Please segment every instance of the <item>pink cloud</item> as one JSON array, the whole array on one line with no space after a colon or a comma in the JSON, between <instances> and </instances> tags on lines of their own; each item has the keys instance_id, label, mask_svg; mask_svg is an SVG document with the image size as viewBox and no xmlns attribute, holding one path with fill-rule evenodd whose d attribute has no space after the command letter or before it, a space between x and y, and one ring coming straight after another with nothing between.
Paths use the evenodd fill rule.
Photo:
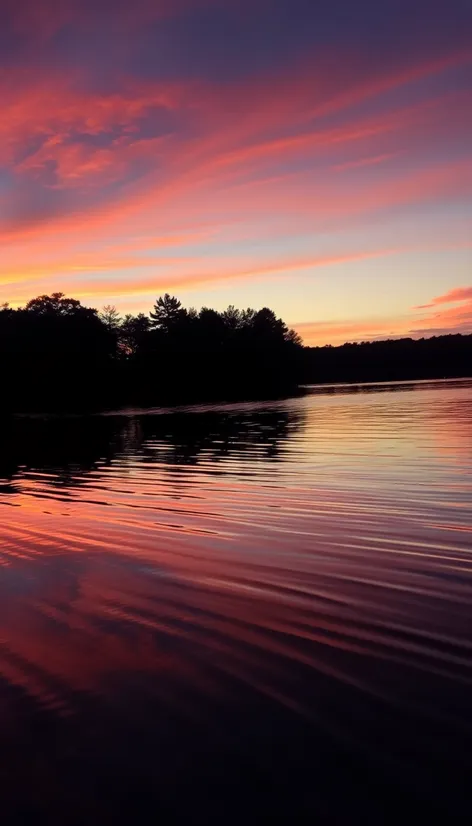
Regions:
<instances>
[{"instance_id":1,"label":"pink cloud","mask_svg":"<svg viewBox=\"0 0 472 826\"><path fill-rule=\"evenodd\" d=\"M472 301L472 287L458 287L447 292L447 293L434 298L432 300L429 304L419 306L415 309L422 309L431 308L440 305L468 301Z\"/></svg>"},{"instance_id":2,"label":"pink cloud","mask_svg":"<svg viewBox=\"0 0 472 826\"><path fill-rule=\"evenodd\" d=\"M451 62L445 61L421 66L408 72L381 78L375 82L349 81L350 92L337 93L331 80L321 79L320 70L285 77L282 87L272 81L240 85L228 90L213 84L177 83L125 83L120 93L98 94L80 90L79 78L69 77L59 81L56 76L39 77L34 73L11 74L0 87L3 105L0 129L0 157L6 162L14 162L19 148L34 135L44 139L41 148L15 165L24 172L54 159L77 134L95 136L117 128L123 131L110 145L108 149L118 157L122 147L141 141L137 122L145 115L160 109L180 112L187 124L194 122L197 127L197 138L189 138L183 134L174 134L175 152L179 152L184 139L188 170L211 161L216 169L229 165L239 165L289 152L297 153L376 136L385 132L411 129L416 125L430 126L424 118L436 117L436 123L442 119L441 105L448 105L450 117L454 102L437 100L356 121L331 129L306 124L329 113L342 112L351 106L384 90L439 70ZM100 150L89 144L80 151L99 155ZM288 124L293 134L285 134ZM464 110L464 101L457 103ZM97 163L97 173L103 167Z\"/></svg>"},{"instance_id":3,"label":"pink cloud","mask_svg":"<svg viewBox=\"0 0 472 826\"><path fill-rule=\"evenodd\" d=\"M28 35L36 41L43 42L49 40L66 25L72 24L76 30L86 31L97 25L97 14L113 15L113 26L115 35L118 30L128 31L135 27L143 27L152 21L181 14L189 9L203 8L215 5L219 0L136 0L131 4L126 0L111 0L108 4L102 0L101 7L97 4L92 4L87 8L86 4L80 0L21 0L21 4L13 0L2 0L2 15L7 15L13 29L24 36Z\"/></svg>"},{"instance_id":4,"label":"pink cloud","mask_svg":"<svg viewBox=\"0 0 472 826\"><path fill-rule=\"evenodd\" d=\"M408 150L444 133L445 110L449 131L471 120L470 94L443 94L413 105L384 104L384 94L463 63L469 56L461 54L372 78L354 72L350 77L348 58L331 74L323 73L323 63L274 77L227 85L216 83L122 81L120 92L86 91L79 76L18 72L0 80L2 119L0 126L0 162L13 178L12 191L0 194L0 205L7 218L0 225L0 234L9 265L0 277L16 283L45 279L49 262L49 276L62 273L81 289L87 289L77 275L82 271L110 273L109 287L130 295L154 289L151 280L139 278L126 285L112 273L159 265L130 253L102 249L129 235L140 239L154 232L159 238L178 234L198 236L198 227L204 224L217 236L222 227L232 226L236 239L259 234L261 222L271 223L274 238L280 229L316 232L317 228L347 226L349 222L400 206L428 204L469 195L472 184L472 159L464 156L455 161L418 158L413 163ZM176 283L193 286L239 278L286 277L290 272L383 255L391 251L334 251L328 255L292 255L292 260L239 262L232 238L231 251L218 257L219 273L203 270L180 273ZM367 101L378 101L382 111L358 114L352 107ZM366 171L353 187L348 176L365 167ZM175 265L186 264L186 255L176 252ZM105 279L99 280L96 292L108 290ZM160 118L169 118L162 129Z\"/></svg>"},{"instance_id":5,"label":"pink cloud","mask_svg":"<svg viewBox=\"0 0 472 826\"><path fill-rule=\"evenodd\" d=\"M114 258L104 255L75 256L71 261L55 261L52 266L45 265L14 271L9 268L0 269L0 286L21 285L26 282L28 294L15 288L9 298L10 303L17 304L27 298L36 280L46 284L49 291L60 288L54 279L60 274L64 286L64 276L74 279L74 294L78 297L99 297L106 299L118 295L134 297L166 291L184 291L219 284L244 280L261 280L269 278L282 278L293 273L310 271L314 269L341 265L373 258L379 258L396 254L397 250L384 249L373 251L355 252L341 256L322 256L314 258L294 259L285 262L275 261L252 266L246 261L229 266L226 260L211 260L203 270L201 258L186 258L160 255L155 257L129 256L130 249L124 249L127 254ZM125 271L129 269L143 270L153 270L153 275L127 281L122 279L110 278L83 281L80 276L88 272L96 274L113 271Z\"/></svg>"},{"instance_id":6,"label":"pink cloud","mask_svg":"<svg viewBox=\"0 0 472 826\"><path fill-rule=\"evenodd\" d=\"M415 310L429 309L429 312L419 317L410 313L396 316L362 319L355 321L348 320L296 323L292 325L300 334L307 345L343 344L347 341L373 340L378 338L395 337L408 337L417 338L438 335L462 333L467 334L472 333L472 288L454 288L446 294L435 298L428 304L413 308ZM433 312L440 305L461 302L461 306Z\"/></svg>"}]
</instances>

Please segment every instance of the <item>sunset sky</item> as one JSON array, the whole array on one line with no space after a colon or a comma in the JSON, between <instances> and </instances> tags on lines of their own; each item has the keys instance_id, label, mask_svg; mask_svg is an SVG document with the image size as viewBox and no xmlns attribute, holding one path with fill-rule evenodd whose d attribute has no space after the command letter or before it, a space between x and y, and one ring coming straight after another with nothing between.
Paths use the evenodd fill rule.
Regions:
<instances>
[{"instance_id":1,"label":"sunset sky","mask_svg":"<svg viewBox=\"0 0 472 826\"><path fill-rule=\"evenodd\" d=\"M18 306L37 294L60 290L94 307L113 303L123 312L148 311L159 294L171 291L187 306L270 306L301 333L307 345L382 337L472 331L472 0L81 0L0 0L1 117L0 122L0 301Z\"/></svg>"}]
</instances>

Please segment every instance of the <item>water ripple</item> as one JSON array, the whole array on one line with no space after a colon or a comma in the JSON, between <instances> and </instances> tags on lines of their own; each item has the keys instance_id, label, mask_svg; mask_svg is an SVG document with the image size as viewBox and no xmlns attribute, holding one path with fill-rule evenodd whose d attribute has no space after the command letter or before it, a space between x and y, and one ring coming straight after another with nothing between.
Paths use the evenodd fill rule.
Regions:
<instances>
[{"instance_id":1,"label":"water ripple","mask_svg":"<svg viewBox=\"0 0 472 826\"><path fill-rule=\"evenodd\" d=\"M103 811L115 821L125 812L127 795L184 816L187 798L203 802L238 776L243 784L233 806L259 806L295 819L305 813L342 823L350 805L370 808L388 797L453 817L469 794L463 771L471 745L472 621L472 382L369 388L369 392L313 392L289 401L64 420L19 420L4 426L0 465L0 716L8 722L0 758L12 753L16 773L66 789L70 800L80 799L84 787L89 822L103 822ZM104 803L92 781L112 771L121 781ZM36 810L50 822L65 822L47 794ZM309 773L314 765L320 781L313 786ZM368 788L356 781L358 774L370 777Z\"/></svg>"}]
</instances>

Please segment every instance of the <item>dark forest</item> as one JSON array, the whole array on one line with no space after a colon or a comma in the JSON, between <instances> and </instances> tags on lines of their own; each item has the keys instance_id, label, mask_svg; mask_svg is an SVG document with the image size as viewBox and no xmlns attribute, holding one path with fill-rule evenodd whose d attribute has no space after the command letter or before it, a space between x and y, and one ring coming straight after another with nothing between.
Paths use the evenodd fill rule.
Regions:
<instances>
[{"instance_id":1,"label":"dark forest","mask_svg":"<svg viewBox=\"0 0 472 826\"><path fill-rule=\"evenodd\" d=\"M0 310L0 354L2 369L2 410L8 412L48 412L97 410L125 406L150 406L166 404L265 398L294 392L301 384L343 382L386 381L470 376L472 361L472 336L451 335L419 340L405 339L315 348L304 347L301 338L268 308L239 310L230 305L223 313L205 307L198 311L184 308L178 299L167 294L159 298L149 314L127 315L122 318L113 306L107 306L100 312L60 293L33 298L25 307L14 309L5 304Z\"/></svg>"},{"instance_id":2,"label":"dark forest","mask_svg":"<svg viewBox=\"0 0 472 826\"><path fill-rule=\"evenodd\" d=\"M7 411L48 412L91 410L133 405L137 406L260 397L289 392L296 388L302 377L302 343L300 337L268 308L239 310L231 306L221 313L208 308L197 310L183 308L179 300L167 294L157 300L150 314L128 315L121 319L115 307L107 306L101 312L83 306L78 300L56 293L32 299L24 308L14 309L5 304L0 311L0 356L2 364L2 408Z\"/></svg>"},{"instance_id":3,"label":"dark forest","mask_svg":"<svg viewBox=\"0 0 472 826\"><path fill-rule=\"evenodd\" d=\"M357 343L350 343L337 347L305 348L303 373L306 383L357 382L372 382L469 377L472 375L472 335L462 335L458 334L426 338L417 340L409 338Z\"/></svg>"}]
</instances>

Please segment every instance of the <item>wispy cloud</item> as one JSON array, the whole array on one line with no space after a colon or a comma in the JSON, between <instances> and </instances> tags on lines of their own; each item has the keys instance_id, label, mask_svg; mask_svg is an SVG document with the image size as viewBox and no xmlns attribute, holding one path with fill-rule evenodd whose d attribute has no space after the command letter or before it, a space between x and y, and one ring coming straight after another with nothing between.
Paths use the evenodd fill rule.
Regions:
<instances>
[{"instance_id":1,"label":"wispy cloud","mask_svg":"<svg viewBox=\"0 0 472 826\"><path fill-rule=\"evenodd\" d=\"M44 1L2 4L5 47L0 58L2 117L0 124L0 299L21 298L27 290L54 285L78 294L134 300L158 289L197 289L234 283L236 292L252 281L286 282L288 291L296 274L328 279L331 266L344 267L346 288L354 267L369 260L424 249L426 233L414 245L410 227L389 243L377 233L378 224L392 221L400 213L411 216L412 225L426 212L444 212L441 233L432 233L426 246L431 255L456 243L456 217L472 199L472 155L467 137L472 129L471 51L464 38L437 30L439 47L434 50L418 36L414 50L392 49L386 54L361 48L349 28L311 47L300 27L290 49L290 31L281 41L268 0L142 0ZM249 27L256 46L233 56L222 52L220 31L230 30L245 43ZM280 0L279 11L288 26L298 26L291 0ZM365 45L378 42L374 21L366 17ZM320 10L304 15L305 25L316 36L317 15L330 14ZM413 313L465 300L440 297ZM390 326L405 329L410 321L397 318ZM301 294L297 313L301 319L305 306ZM314 324L310 336L323 330Z\"/></svg>"},{"instance_id":2,"label":"wispy cloud","mask_svg":"<svg viewBox=\"0 0 472 826\"><path fill-rule=\"evenodd\" d=\"M472 287L457 287L443 295L433 298L431 302L413 308L414 314L409 313L375 318L368 318L352 321L348 319L334 321L295 323L295 327L308 345L342 344L348 341L374 340L378 338L397 337L411 337L415 338L436 335L463 333L472 333ZM450 304L461 305L439 310L436 309ZM415 311L426 310L429 312L419 314Z\"/></svg>"},{"instance_id":3,"label":"wispy cloud","mask_svg":"<svg viewBox=\"0 0 472 826\"><path fill-rule=\"evenodd\" d=\"M445 304L459 303L472 301L472 286L470 287L461 287L455 288L442 295L433 298L430 303L416 307L415 309L426 309Z\"/></svg>"}]
</instances>

